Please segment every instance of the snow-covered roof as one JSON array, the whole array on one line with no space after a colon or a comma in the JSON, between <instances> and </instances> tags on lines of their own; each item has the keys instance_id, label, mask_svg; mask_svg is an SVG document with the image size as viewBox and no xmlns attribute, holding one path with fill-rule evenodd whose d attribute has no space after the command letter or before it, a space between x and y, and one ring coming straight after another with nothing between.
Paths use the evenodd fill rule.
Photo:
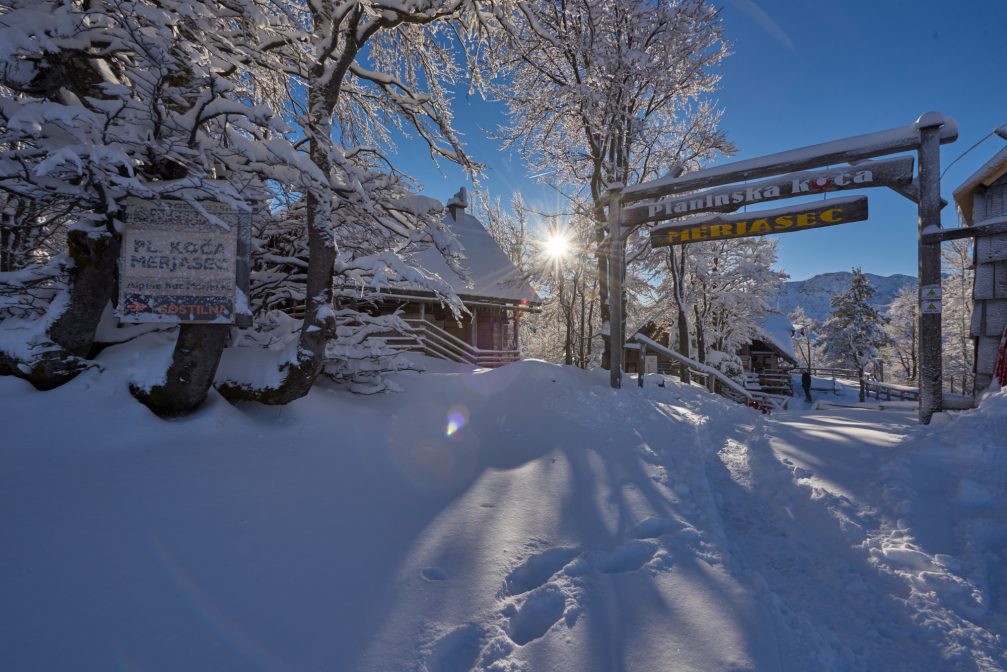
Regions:
<instances>
[{"instance_id":1,"label":"snow-covered roof","mask_svg":"<svg viewBox=\"0 0 1007 672\"><path fill-rule=\"evenodd\" d=\"M761 336L760 340L764 340L778 350L784 356L788 358L796 365L797 361L792 342L793 325L786 316L778 313L767 313L760 321L758 328Z\"/></svg>"},{"instance_id":2,"label":"snow-covered roof","mask_svg":"<svg viewBox=\"0 0 1007 672\"><path fill-rule=\"evenodd\" d=\"M437 250L430 248L412 255L414 261L430 272L437 273L461 298L482 299L539 304L543 301L528 283L478 219L464 212L463 208L455 207L445 214L445 219L463 249L466 259L463 265L470 273L471 285L450 268Z\"/></svg>"},{"instance_id":3,"label":"snow-covered roof","mask_svg":"<svg viewBox=\"0 0 1007 672\"><path fill-rule=\"evenodd\" d=\"M989 186L1005 174L1007 174L1007 147L1004 147L967 179L954 191L953 196L958 208L962 215L965 225L973 225L973 196L976 189L980 186Z\"/></svg>"}]
</instances>

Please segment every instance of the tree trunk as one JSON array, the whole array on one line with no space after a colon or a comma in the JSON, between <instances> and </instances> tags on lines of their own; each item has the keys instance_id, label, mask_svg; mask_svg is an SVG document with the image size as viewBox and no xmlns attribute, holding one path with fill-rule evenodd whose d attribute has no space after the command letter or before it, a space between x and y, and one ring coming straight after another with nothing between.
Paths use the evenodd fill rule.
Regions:
<instances>
[{"instance_id":1,"label":"tree trunk","mask_svg":"<svg viewBox=\"0 0 1007 672\"><path fill-rule=\"evenodd\" d=\"M568 301L565 295L565 277L560 268L559 299L560 305L564 318L564 365L572 365L573 361L573 298Z\"/></svg>"},{"instance_id":2,"label":"tree trunk","mask_svg":"<svg viewBox=\"0 0 1007 672\"><path fill-rule=\"evenodd\" d=\"M68 235L69 253L74 263L69 274L69 288L65 306L46 331L51 343L37 344L40 354L29 361L21 361L9 355L0 355L0 375L13 375L24 379L40 390L53 389L68 382L92 365L85 360L92 355L96 330L107 303L115 297L115 280L120 244L119 237L107 232L95 233L81 230L72 230Z\"/></svg>"},{"instance_id":3,"label":"tree trunk","mask_svg":"<svg viewBox=\"0 0 1007 672\"><path fill-rule=\"evenodd\" d=\"M695 321L694 325L695 327L697 342L697 360L701 363L706 364L706 349L705 334L699 312L698 307L694 304Z\"/></svg>"},{"instance_id":4,"label":"tree trunk","mask_svg":"<svg viewBox=\"0 0 1007 672\"><path fill-rule=\"evenodd\" d=\"M75 264L70 273L69 301L65 310L48 329L49 338L68 352L79 357L90 356L94 342L96 330L102 314L109 301L115 299L117 266L120 250L120 237L107 233L95 235L85 231L73 230L68 235L69 253Z\"/></svg>"},{"instance_id":5,"label":"tree trunk","mask_svg":"<svg viewBox=\"0 0 1007 672\"><path fill-rule=\"evenodd\" d=\"M676 260L675 247L670 247L668 260L673 282L673 294L677 308L678 338L678 351L686 357L690 356L688 318L684 297L685 247L680 250L681 257ZM688 385L691 381L691 375L688 367L684 362L679 365L681 382Z\"/></svg>"},{"instance_id":6,"label":"tree trunk","mask_svg":"<svg viewBox=\"0 0 1007 672\"><path fill-rule=\"evenodd\" d=\"M589 303L587 317L586 321L582 327L583 332L582 339L585 343L586 352L583 359L582 368L588 368L588 363L591 357L593 336L590 333L594 320L595 301L592 299ZM596 293L598 289L597 279L593 284L592 294Z\"/></svg>"},{"instance_id":7,"label":"tree trunk","mask_svg":"<svg viewBox=\"0 0 1007 672\"><path fill-rule=\"evenodd\" d=\"M306 273L306 299L305 314L300 334L295 362L284 364L281 371L283 378L279 386L271 388L253 388L243 385L223 384L217 388L228 400L254 400L262 403L282 405L305 396L322 370L324 363L326 342L335 334L335 319L331 308L333 272L336 255L334 236L332 229L332 192L327 186L307 188L306 209L308 232L308 267ZM308 92L310 116L314 122L309 131L311 139L309 157L323 175L329 176L331 171L330 151L332 130L330 116L339 90L320 91L312 87ZM320 66L315 76L320 78L325 71Z\"/></svg>"},{"instance_id":8,"label":"tree trunk","mask_svg":"<svg viewBox=\"0 0 1007 672\"><path fill-rule=\"evenodd\" d=\"M225 325L199 324L185 324L180 327L173 352L172 361L166 375L165 383L146 390L133 386L129 387L133 396L146 405L157 414L163 417L183 415L195 409L204 402L215 375L223 351L230 338L230 327Z\"/></svg>"},{"instance_id":9,"label":"tree trunk","mask_svg":"<svg viewBox=\"0 0 1007 672\"><path fill-rule=\"evenodd\" d=\"M580 289L580 327L578 335L578 367L583 368L587 367L585 352L585 344L587 332L589 327L586 323L586 293L583 286Z\"/></svg>"},{"instance_id":10,"label":"tree trunk","mask_svg":"<svg viewBox=\"0 0 1007 672\"><path fill-rule=\"evenodd\" d=\"M611 327L610 320L610 310L608 300L609 289L608 284L608 266L607 247L605 243L605 229L603 225L596 226L597 257L598 279L598 296L599 316L602 324ZM602 368L608 370L611 366L611 336L602 331L603 349L601 363Z\"/></svg>"}]
</instances>

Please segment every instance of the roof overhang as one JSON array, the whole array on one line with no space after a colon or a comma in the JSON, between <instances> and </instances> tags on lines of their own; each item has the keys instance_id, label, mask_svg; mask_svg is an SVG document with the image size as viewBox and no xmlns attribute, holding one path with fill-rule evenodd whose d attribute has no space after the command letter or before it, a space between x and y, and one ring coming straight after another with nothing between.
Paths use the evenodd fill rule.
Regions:
<instances>
[{"instance_id":1,"label":"roof overhang","mask_svg":"<svg viewBox=\"0 0 1007 672\"><path fill-rule=\"evenodd\" d=\"M405 301L440 304L445 302L444 298L430 291L402 289L398 288L376 290L369 288L361 290L341 289L335 288L335 296L370 301ZM519 311L536 313L541 312L541 302L530 301L523 299L508 299L458 294L458 298L467 306L473 306L494 307Z\"/></svg>"},{"instance_id":2,"label":"roof overhang","mask_svg":"<svg viewBox=\"0 0 1007 672\"><path fill-rule=\"evenodd\" d=\"M971 226L974 222L973 204L975 191L981 186L986 187L991 185L1007 173L1007 147L1004 147L959 186L952 194L965 226Z\"/></svg>"}]
</instances>

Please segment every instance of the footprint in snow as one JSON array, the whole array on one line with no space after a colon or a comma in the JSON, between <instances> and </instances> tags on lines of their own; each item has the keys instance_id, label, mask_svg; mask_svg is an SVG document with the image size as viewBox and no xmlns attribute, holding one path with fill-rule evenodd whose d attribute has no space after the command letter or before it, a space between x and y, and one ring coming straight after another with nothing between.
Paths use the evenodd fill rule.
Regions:
<instances>
[{"instance_id":1,"label":"footprint in snow","mask_svg":"<svg viewBox=\"0 0 1007 672\"><path fill-rule=\"evenodd\" d=\"M509 573L505 580L505 594L509 596L519 595L539 587L546 583L553 575L565 566L580 553L576 549L565 547L555 547L531 556Z\"/></svg>"},{"instance_id":2,"label":"footprint in snow","mask_svg":"<svg viewBox=\"0 0 1007 672\"><path fill-rule=\"evenodd\" d=\"M676 532L682 528L682 524L677 521L667 518L649 517L640 523L633 529L632 533L633 539L652 539Z\"/></svg>"},{"instance_id":3,"label":"footprint in snow","mask_svg":"<svg viewBox=\"0 0 1007 672\"><path fill-rule=\"evenodd\" d=\"M435 642L431 650L429 658L426 663L426 672L468 672L474 668L482 647L483 634L477 625L469 624L458 628L444 635Z\"/></svg>"},{"instance_id":4,"label":"footprint in snow","mask_svg":"<svg viewBox=\"0 0 1007 672\"><path fill-rule=\"evenodd\" d=\"M556 585L547 585L531 593L520 609L511 615L507 633L513 642L519 645L524 645L545 635L548 630L563 617L565 606L565 598L561 590Z\"/></svg>"},{"instance_id":5,"label":"footprint in snow","mask_svg":"<svg viewBox=\"0 0 1007 672\"><path fill-rule=\"evenodd\" d=\"M652 541L635 540L623 545L604 555L599 558L596 565L598 570L602 573L609 574L622 573L640 569L645 563L652 559L658 546Z\"/></svg>"},{"instance_id":6,"label":"footprint in snow","mask_svg":"<svg viewBox=\"0 0 1007 672\"><path fill-rule=\"evenodd\" d=\"M447 574L441 569L437 567L426 567L421 570L421 576L428 581L443 581L447 579Z\"/></svg>"}]
</instances>

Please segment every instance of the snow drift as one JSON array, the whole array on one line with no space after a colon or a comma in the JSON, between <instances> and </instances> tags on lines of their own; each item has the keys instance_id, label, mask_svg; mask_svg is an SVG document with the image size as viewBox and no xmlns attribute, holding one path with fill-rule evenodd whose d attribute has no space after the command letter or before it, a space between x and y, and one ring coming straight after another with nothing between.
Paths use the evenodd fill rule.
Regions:
<instances>
[{"instance_id":1,"label":"snow drift","mask_svg":"<svg viewBox=\"0 0 1007 672\"><path fill-rule=\"evenodd\" d=\"M461 671L470 670L1004 670L1005 498L1007 491L1007 397L1002 393L944 425L919 429L910 413L802 408L768 417L682 385L610 390L606 376L531 360L488 372L437 364L430 372L398 374L403 393L361 397L323 385L289 406L230 405L217 397L189 419L161 421L130 397L125 376L140 377L160 337L154 333L101 353L105 371L90 370L63 388L41 394L19 379L0 378L4 439L0 453L0 594L4 595L0 669Z\"/></svg>"}]
</instances>

